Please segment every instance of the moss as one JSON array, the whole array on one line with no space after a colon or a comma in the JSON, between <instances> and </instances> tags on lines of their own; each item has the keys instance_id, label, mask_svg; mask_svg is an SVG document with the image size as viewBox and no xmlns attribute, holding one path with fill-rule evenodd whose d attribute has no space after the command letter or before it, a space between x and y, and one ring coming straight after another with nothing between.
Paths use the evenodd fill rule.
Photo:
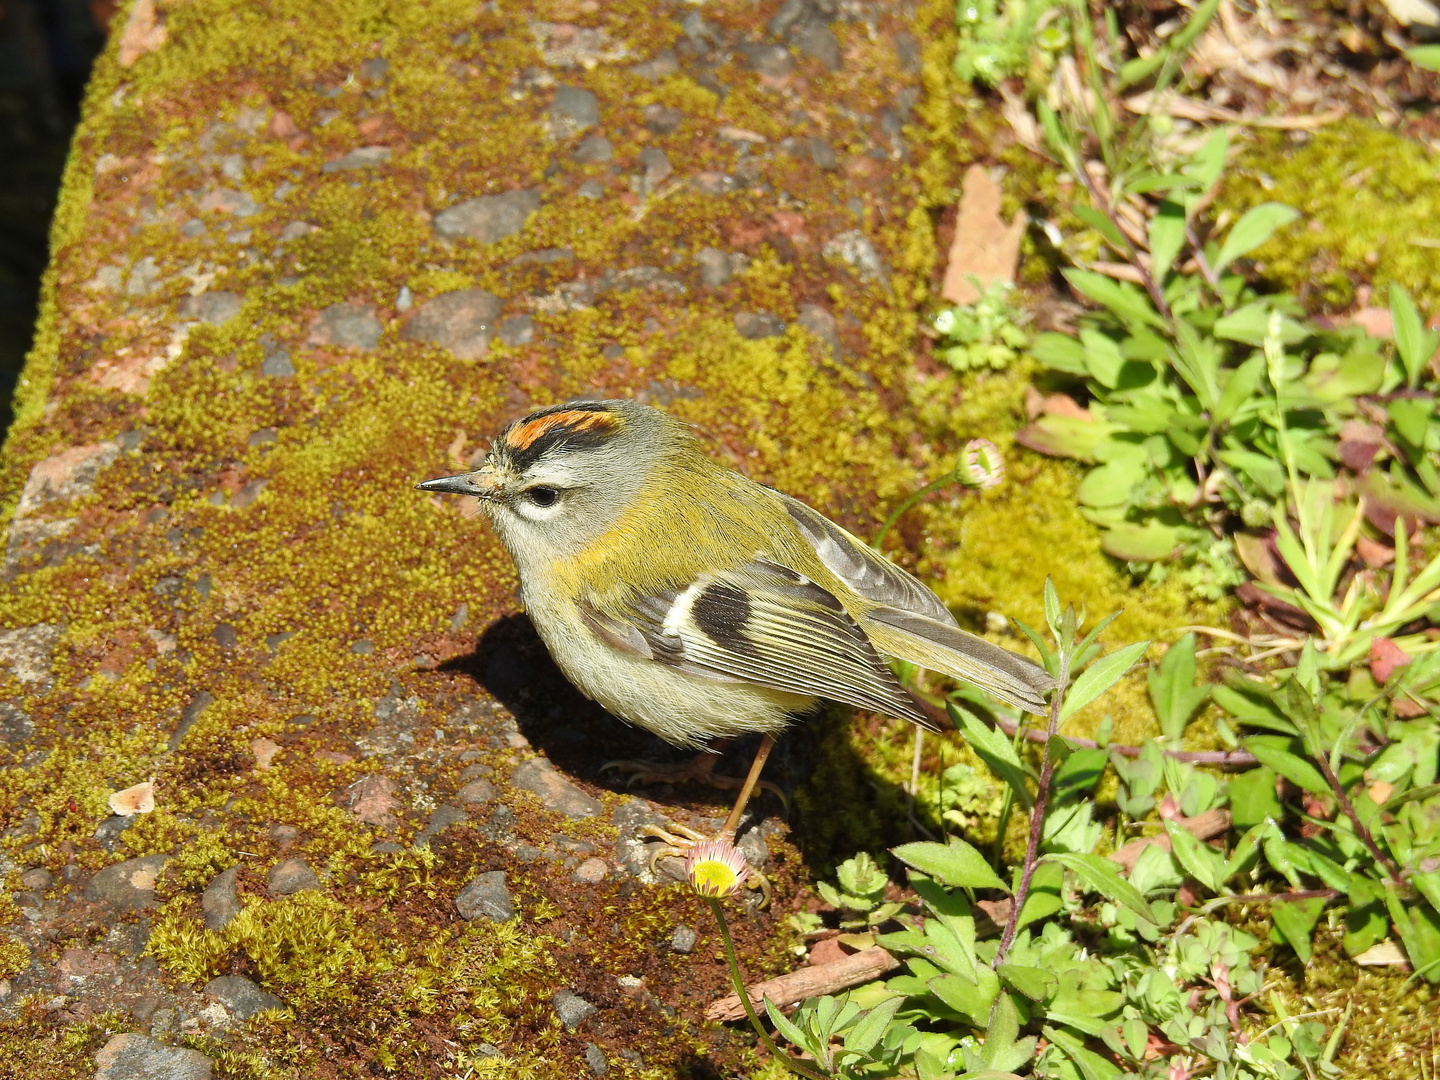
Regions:
<instances>
[{"instance_id":1,"label":"moss","mask_svg":"<svg viewBox=\"0 0 1440 1080\"><path fill-rule=\"evenodd\" d=\"M0 978L8 978L26 970L30 966L31 955L29 947L23 942L11 936L0 934Z\"/></svg>"},{"instance_id":2,"label":"moss","mask_svg":"<svg viewBox=\"0 0 1440 1080\"><path fill-rule=\"evenodd\" d=\"M1421 144L1366 120L1352 118L1321 128L1298 145L1294 138L1278 132L1256 135L1226 179L1220 199L1236 213L1262 201L1278 201L1298 208L1306 217L1254 253L1260 273L1318 307L1345 307L1354 302L1359 285L1370 284L1376 304L1387 305L1386 290L1393 280L1408 289L1424 311L1440 310L1440 264L1434 255L1440 236L1435 224L1440 214L1440 157Z\"/></svg>"}]
</instances>

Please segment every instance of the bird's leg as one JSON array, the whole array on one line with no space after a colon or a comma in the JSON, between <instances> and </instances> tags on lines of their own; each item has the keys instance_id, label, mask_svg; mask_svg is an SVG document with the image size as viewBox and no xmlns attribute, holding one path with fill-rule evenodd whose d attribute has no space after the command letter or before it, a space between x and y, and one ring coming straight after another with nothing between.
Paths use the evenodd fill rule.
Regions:
<instances>
[{"instance_id":1,"label":"bird's leg","mask_svg":"<svg viewBox=\"0 0 1440 1080\"><path fill-rule=\"evenodd\" d=\"M735 803L717 838L733 844L735 839L741 817L751 795L757 786L761 784L760 775L764 765L776 742L775 737L767 733L762 738L748 774L741 787Z\"/></svg>"},{"instance_id":2,"label":"bird's leg","mask_svg":"<svg viewBox=\"0 0 1440 1080\"><path fill-rule=\"evenodd\" d=\"M757 786L763 786L760 777L764 765L776 741L774 736L766 734L762 738L747 776L740 786L740 793L730 813L715 838L728 844L734 844L740 821L749 799ZM647 825L641 831L642 835L659 839L664 842L649 856L652 873L659 859L668 856L684 857L694 845L708 839L704 835L683 826L672 824L669 830ZM771 893L769 881L760 871L752 869L746 881L746 886L762 890L762 907L768 905Z\"/></svg>"}]
</instances>

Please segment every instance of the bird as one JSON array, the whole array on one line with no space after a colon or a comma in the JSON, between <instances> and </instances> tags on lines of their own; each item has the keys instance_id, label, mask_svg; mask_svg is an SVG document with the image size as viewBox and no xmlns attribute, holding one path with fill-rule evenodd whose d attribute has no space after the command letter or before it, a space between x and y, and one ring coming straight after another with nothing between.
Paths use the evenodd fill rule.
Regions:
<instances>
[{"instance_id":1,"label":"bird","mask_svg":"<svg viewBox=\"0 0 1440 1080\"><path fill-rule=\"evenodd\" d=\"M900 683L889 662L897 659L967 682L1020 709L1041 714L1055 681L1041 665L961 629L945 604L924 584L812 507L709 459L689 426L661 410L631 399L573 401L536 410L504 428L478 469L417 484L424 491L475 497L516 566L525 610L565 678L612 714L680 747L704 750L715 741L758 732L761 746L717 837L733 844L745 808L780 732L827 700L903 719L935 732L943 728ZM703 837L679 826L675 832L652 829L676 855Z\"/></svg>"}]
</instances>

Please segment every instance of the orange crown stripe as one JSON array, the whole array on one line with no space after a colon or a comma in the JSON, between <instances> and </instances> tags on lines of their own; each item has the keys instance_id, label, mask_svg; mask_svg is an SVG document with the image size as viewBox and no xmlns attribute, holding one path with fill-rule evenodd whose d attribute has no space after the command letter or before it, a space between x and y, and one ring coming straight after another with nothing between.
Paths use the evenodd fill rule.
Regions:
<instances>
[{"instance_id":1,"label":"orange crown stripe","mask_svg":"<svg viewBox=\"0 0 1440 1080\"><path fill-rule=\"evenodd\" d=\"M546 434L558 428L566 428L576 432L597 428L614 429L620 427L621 418L613 414L584 410L569 410L549 414L524 423L510 432L506 440L511 447L518 450L525 450Z\"/></svg>"}]
</instances>

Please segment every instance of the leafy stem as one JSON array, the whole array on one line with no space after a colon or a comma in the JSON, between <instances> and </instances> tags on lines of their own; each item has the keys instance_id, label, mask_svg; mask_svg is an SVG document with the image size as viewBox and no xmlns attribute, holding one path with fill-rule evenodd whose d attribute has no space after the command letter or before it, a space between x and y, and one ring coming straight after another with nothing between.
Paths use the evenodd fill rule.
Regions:
<instances>
[{"instance_id":1,"label":"leafy stem","mask_svg":"<svg viewBox=\"0 0 1440 1080\"><path fill-rule=\"evenodd\" d=\"M715 916L721 935L733 986L749 1020L763 1046L789 1071L808 1080L831 1080L824 1074L807 1068L778 1048L768 1034L758 1016L747 992L740 969L737 955L720 900L711 896L702 896Z\"/></svg>"},{"instance_id":2,"label":"leafy stem","mask_svg":"<svg viewBox=\"0 0 1440 1080\"><path fill-rule=\"evenodd\" d=\"M1037 865L1047 803L1056 762L1052 749L1052 744L1058 730L1065 693L1068 687L1072 654L1072 641L1063 641L1058 652L1057 686L1051 699L1045 745L1035 799L1031 814L1029 837L1020 881L1015 893L1002 939L991 967L997 968L1004 963L1018 928L1018 921Z\"/></svg>"}]
</instances>

